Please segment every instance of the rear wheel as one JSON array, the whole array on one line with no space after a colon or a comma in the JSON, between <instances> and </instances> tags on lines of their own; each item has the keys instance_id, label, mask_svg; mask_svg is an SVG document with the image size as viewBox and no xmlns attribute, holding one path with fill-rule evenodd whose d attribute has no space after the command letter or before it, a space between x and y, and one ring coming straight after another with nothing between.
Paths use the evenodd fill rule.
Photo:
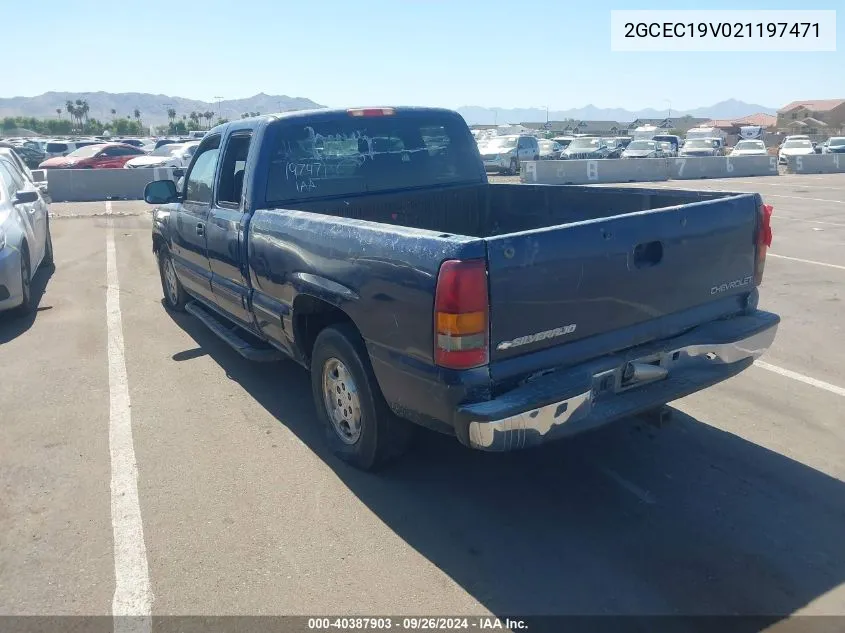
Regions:
<instances>
[{"instance_id":1,"label":"rear wheel","mask_svg":"<svg viewBox=\"0 0 845 633\"><path fill-rule=\"evenodd\" d=\"M31 272L30 259L28 249L24 243L20 251L20 266L22 302L14 311L19 315L26 315L31 313L33 309L31 283Z\"/></svg>"},{"instance_id":2,"label":"rear wheel","mask_svg":"<svg viewBox=\"0 0 845 633\"><path fill-rule=\"evenodd\" d=\"M519 173L519 164L517 158L512 158L510 164L508 171L508 175L515 175Z\"/></svg>"},{"instance_id":3,"label":"rear wheel","mask_svg":"<svg viewBox=\"0 0 845 633\"><path fill-rule=\"evenodd\" d=\"M393 415L380 391L361 337L351 324L338 324L325 329L317 336L311 363L312 394L324 434L332 451L342 460L362 470L374 470L406 452L412 436L411 424Z\"/></svg>"},{"instance_id":4,"label":"rear wheel","mask_svg":"<svg viewBox=\"0 0 845 633\"><path fill-rule=\"evenodd\" d=\"M42 264L49 267L54 265L54 256L52 240L50 226L48 221L47 226L47 230L45 242L45 254L43 258Z\"/></svg>"},{"instance_id":5,"label":"rear wheel","mask_svg":"<svg viewBox=\"0 0 845 633\"><path fill-rule=\"evenodd\" d=\"M187 294L177 276L171 255L166 247L162 247L158 253L159 266L164 299L167 307L175 311L183 312L188 299Z\"/></svg>"}]
</instances>

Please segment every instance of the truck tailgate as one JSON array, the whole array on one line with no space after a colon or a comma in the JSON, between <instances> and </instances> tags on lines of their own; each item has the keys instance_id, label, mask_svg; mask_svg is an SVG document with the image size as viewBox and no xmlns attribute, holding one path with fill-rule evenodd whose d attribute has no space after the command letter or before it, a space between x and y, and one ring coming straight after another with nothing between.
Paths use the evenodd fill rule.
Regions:
<instances>
[{"instance_id":1,"label":"truck tailgate","mask_svg":"<svg viewBox=\"0 0 845 633\"><path fill-rule=\"evenodd\" d=\"M712 200L487 238L491 320L491 360L499 360L618 330L736 294L747 293L754 288L755 236L760 198L757 194L744 194ZM600 354L616 350L595 350Z\"/></svg>"}]
</instances>

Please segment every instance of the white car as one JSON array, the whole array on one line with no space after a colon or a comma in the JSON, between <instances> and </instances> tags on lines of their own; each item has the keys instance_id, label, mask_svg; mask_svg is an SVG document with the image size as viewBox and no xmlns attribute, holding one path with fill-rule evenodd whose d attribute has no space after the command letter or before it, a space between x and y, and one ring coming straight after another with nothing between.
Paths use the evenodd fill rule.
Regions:
<instances>
[{"instance_id":1,"label":"white car","mask_svg":"<svg viewBox=\"0 0 845 633\"><path fill-rule=\"evenodd\" d=\"M124 166L124 168L159 168L163 167L182 168L186 168L189 164L192 157L200 143L198 142L189 142L187 143L175 143L163 145L146 155L131 159Z\"/></svg>"},{"instance_id":2,"label":"white car","mask_svg":"<svg viewBox=\"0 0 845 633\"><path fill-rule=\"evenodd\" d=\"M781 146L778 155L778 164L787 164L789 156L799 156L812 155L816 153L813 143L807 138L802 138L788 137Z\"/></svg>"},{"instance_id":3,"label":"white car","mask_svg":"<svg viewBox=\"0 0 845 633\"><path fill-rule=\"evenodd\" d=\"M730 156L765 156L769 154L763 141L757 140L740 140L734 147L730 153Z\"/></svg>"},{"instance_id":4,"label":"white car","mask_svg":"<svg viewBox=\"0 0 845 633\"><path fill-rule=\"evenodd\" d=\"M0 157L0 291L0 311L16 308L19 314L31 314L36 308L37 299L33 299L31 284L33 276L41 264L48 266L53 264L53 251L50 230L48 205L37 188L7 155L3 153Z\"/></svg>"}]
</instances>

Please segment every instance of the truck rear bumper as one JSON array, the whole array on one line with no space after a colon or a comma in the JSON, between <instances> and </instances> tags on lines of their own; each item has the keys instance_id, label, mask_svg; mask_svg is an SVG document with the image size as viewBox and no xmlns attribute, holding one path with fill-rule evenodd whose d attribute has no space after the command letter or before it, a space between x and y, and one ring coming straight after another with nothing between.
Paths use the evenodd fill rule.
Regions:
<instances>
[{"instance_id":1,"label":"truck rear bumper","mask_svg":"<svg viewBox=\"0 0 845 633\"><path fill-rule=\"evenodd\" d=\"M458 438L470 447L491 451L505 451L528 447L593 429L618 419L638 414L703 389L737 374L749 366L770 347L775 337L780 318L774 314L756 310L753 314L710 323L674 338L642 346L576 366L558 370L530 381L492 400L463 405L456 410L455 427Z\"/></svg>"}]
</instances>

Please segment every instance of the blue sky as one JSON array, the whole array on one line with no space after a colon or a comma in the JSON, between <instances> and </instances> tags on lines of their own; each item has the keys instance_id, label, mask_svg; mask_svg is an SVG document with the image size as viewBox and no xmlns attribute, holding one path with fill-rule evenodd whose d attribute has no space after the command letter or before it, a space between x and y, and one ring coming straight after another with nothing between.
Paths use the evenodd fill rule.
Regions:
<instances>
[{"instance_id":1,"label":"blue sky","mask_svg":"<svg viewBox=\"0 0 845 633\"><path fill-rule=\"evenodd\" d=\"M107 2L103 0L41 0L25 5L33 11L31 28L4 28L5 51L19 51L28 72L17 72L0 87L0 96L32 96L49 90L72 91L146 92L209 100L247 97L260 92L307 97L330 106L389 103L446 106L530 107L547 105L553 110L593 104L601 107L666 108L669 99L674 110L705 106L731 97L776 108L793 99L845 97L845 56L842 39L845 4L840 0L816 0L805 9L839 9L837 53L610 53L609 31L610 9L694 9L697 3L685 0L596 1L402 0L383 1L315 0L241 0ZM712 1L702 9L797 9L803 4L782 0L733 2ZM22 8L15 12L20 21L30 14Z\"/></svg>"}]
</instances>

